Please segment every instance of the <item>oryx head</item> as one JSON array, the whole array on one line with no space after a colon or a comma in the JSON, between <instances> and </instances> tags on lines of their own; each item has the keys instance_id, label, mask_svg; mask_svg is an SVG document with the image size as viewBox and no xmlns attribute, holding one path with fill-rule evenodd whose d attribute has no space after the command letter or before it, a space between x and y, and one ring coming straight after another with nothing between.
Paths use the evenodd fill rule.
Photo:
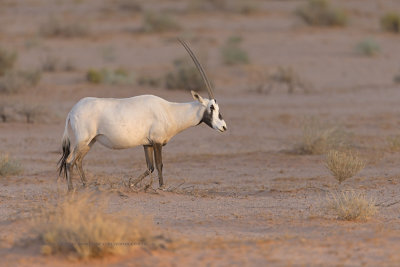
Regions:
<instances>
[{"instance_id":1,"label":"oryx head","mask_svg":"<svg viewBox=\"0 0 400 267\"><path fill-rule=\"evenodd\" d=\"M207 77L207 76L204 70L194 54L186 43L182 40L178 39L185 48L191 57L196 66L200 73L205 83L208 93L209 99L203 98L196 92L191 91L193 98L203 105L205 109L201 122L205 123L212 128L221 132L228 130L226 124L219 110L219 107L213 93L211 84Z\"/></svg>"},{"instance_id":2,"label":"oryx head","mask_svg":"<svg viewBox=\"0 0 400 267\"><path fill-rule=\"evenodd\" d=\"M223 132L227 130L226 124L219 110L219 107L215 99L210 99L202 98L197 92L193 91L191 91L193 98L203 105L205 108L202 119L200 123L204 122L205 123L212 128L221 132Z\"/></svg>"}]
</instances>

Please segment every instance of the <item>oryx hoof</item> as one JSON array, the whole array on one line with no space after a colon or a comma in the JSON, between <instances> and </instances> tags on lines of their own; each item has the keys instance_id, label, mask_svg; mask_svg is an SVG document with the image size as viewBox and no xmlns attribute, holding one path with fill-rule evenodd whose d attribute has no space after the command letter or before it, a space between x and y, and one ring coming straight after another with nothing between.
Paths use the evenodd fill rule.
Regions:
<instances>
[{"instance_id":1,"label":"oryx hoof","mask_svg":"<svg viewBox=\"0 0 400 267\"><path fill-rule=\"evenodd\" d=\"M159 186L157 190L163 191L167 191L166 185L164 184L160 186Z\"/></svg>"}]
</instances>

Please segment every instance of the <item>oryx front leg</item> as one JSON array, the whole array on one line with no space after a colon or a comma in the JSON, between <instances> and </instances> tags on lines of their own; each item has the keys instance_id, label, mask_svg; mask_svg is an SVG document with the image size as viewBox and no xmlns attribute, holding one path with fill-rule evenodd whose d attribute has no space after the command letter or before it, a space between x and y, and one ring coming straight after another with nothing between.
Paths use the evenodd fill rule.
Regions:
<instances>
[{"instance_id":1,"label":"oryx front leg","mask_svg":"<svg viewBox=\"0 0 400 267\"><path fill-rule=\"evenodd\" d=\"M132 177L129 181L129 185L131 186L134 186L144 179L147 176L154 171L153 154L153 147L148 145L143 145L144 149L147 166L147 170L136 179L132 182L131 181Z\"/></svg>"},{"instance_id":2,"label":"oryx front leg","mask_svg":"<svg viewBox=\"0 0 400 267\"><path fill-rule=\"evenodd\" d=\"M160 144L154 144L155 160L157 171L158 171L159 183L160 188L162 188L164 185L162 171L163 167L162 158L162 145Z\"/></svg>"}]
</instances>

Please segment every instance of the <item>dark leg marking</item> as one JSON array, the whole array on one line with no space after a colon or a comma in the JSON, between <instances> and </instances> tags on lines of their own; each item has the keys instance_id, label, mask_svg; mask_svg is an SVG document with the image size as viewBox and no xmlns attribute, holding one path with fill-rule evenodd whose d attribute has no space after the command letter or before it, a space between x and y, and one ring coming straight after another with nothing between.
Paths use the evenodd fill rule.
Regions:
<instances>
[{"instance_id":1,"label":"dark leg marking","mask_svg":"<svg viewBox=\"0 0 400 267\"><path fill-rule=\"evenodd\" d=\"M129 183L130 186L134 186L141 181L147 176L154 171L153 155L153 151L154 151L153 147L148 145L145 145L144 148L145 155L147 166L147 170L136 179L132 182L132 178L130 178Z\"/></svg>"},{"instance_id":2,"label":"dark leg marking","mask_svg":"<svg viewBox=\"0 0 400 267\"><path fill-rule=\"evenodd\" d=\"M73 190L73 186L71 177L72 175L73 167L74 166L68 163L66 165L66 174L68 189L69 192Z\"/></svg>"},{"instance_id":3,"label":"dark leg marking","mask_svg":"<svg viewBox=\"0 0 400 267\"><path fill-rule=\"evenodd\" d=\"M156 167L158 172L159 182L159 186L161 187L164 185L162 171L163 167L162 158L162 144L154 144L155 159Z\"/></svg>"}]
</instances>

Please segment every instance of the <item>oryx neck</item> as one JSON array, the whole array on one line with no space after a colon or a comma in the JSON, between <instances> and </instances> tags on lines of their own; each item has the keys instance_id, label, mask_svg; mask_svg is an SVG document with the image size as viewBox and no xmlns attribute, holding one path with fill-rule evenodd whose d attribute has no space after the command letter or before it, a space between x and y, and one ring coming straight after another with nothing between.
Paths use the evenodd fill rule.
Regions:
<instances>
[{"instance_id":1,"label":"oryx neck","mask_svg":"<svg viewBox=\"0 0 400 267\"><path fill-rule=\"evenodd\" d=\"M198 102L194 101L195 102L181 103L173 103L172 107L172 112L174 113L175 123L177 128L177 132L180 132L190 127L197 125L201 122L204 112L206 108Z\"/></svg>"}]
</instances>

